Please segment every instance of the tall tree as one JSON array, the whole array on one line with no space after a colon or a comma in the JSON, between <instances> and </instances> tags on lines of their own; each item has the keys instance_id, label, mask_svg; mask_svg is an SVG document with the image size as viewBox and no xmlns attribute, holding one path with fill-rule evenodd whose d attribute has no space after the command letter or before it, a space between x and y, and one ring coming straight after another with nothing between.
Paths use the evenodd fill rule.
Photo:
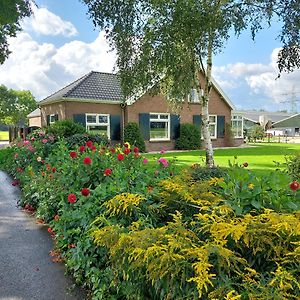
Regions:
<instances>
[{"instance_id":1,"label":"tall tree","mask_svg":"<svg viewBox=\"0 0 300 300\"><path fill-rule=\"evenodd\" d=\"M270 26L273 19L282 24L282 30L279 36L283 46L278 58L279 71L292 71L300 66L299 35L300 0L242 0L236 1L226 0L87 0L81 0L88 6L89 14L95 26L105 29L106 36L111 46L118 54L117 64L124 93L127 98L142 90L146 90L155 85L155 92L163 93L173 100L183 100L193 87L199 91L204 90L201 97L202 117L202 130L206 151L206 163L209 167L214 165L213 150L209 130L208 104L210 93L212 88L211 73L213 62L213 56L219 52L225 47L225 43L232 34L239 35L244 29L250 29L253 39L258 31L265 26ZM203 83L200 79L201 74L205 79Z\"/></svg>"},{"instance_id":2,"label":"tall tree","mask_svg":"<svg viewBox=\"0 0 300 300\"><path fill-rule=\"evenodd\" d=\"M4 63L5 59L7 58L10 53L7 38L16 36L17 31L21 30L20 22L23 18L32 14L32 10L33 0L0 0L0 64Z\"/></svg>"},{"instance_id":3,"label":"tall tree","mask_svg":"<svg viewBox=\"0 0 300 300\"><path fill-rule=\"evenodd\" d=\"M12 126L25 125L27 122L27 115L35 109L37 108L37 103L34 97L30 91L20 91L9 89L2 84L0 87L0 123L7 125L14 125Z\"/></svg>"}]
</instances>

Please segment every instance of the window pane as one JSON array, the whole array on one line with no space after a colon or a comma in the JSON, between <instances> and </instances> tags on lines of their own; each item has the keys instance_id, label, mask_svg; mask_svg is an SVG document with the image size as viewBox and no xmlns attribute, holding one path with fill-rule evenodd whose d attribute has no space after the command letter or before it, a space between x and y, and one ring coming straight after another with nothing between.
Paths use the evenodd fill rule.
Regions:
<instances>
[{"instance_id":1,"label":"window pane","mask_svg":"<svg viewBox=\"0 0 300 300\"><path fill-rule=\"evenodd\" d=\"M87 128L90 133L95 134L107 136L107 126L104 125L102 126L97 125L99 126L90 126L92 125L88 126L88 128Z\"/></svg>"},{"instance_id":2,"label":"window pane","mask_svg":"<svg viewBox=\"0 0 300 300\"><path fill-rule=\"evenodd\" d=\"M150 114L150 119L158 119L158 115L156 114Z\"/></svg>"},{"instance_id":3,"label":"window pane","mask_svg":"<svg viewBox=\"0 0 300 300\"><path fill-rule=\"evenodd\" d=\"M99 123L103 123L107 124L108 122L108 116L103 115L99 115Z\"/></svg>"},{"instance_id":4,"label":"window pane","mask_svg":"<svg viewBox=\"0 0 300 300\"><path fill-rule=\"evenodd\" d=\"M150 139L167 139L168 137L168 122L150 122Z\"/></svg>"},{"instance_id":5,"label":"window pane","mask_svg":"<svg viewBox=\"0 0 300 300\"><path fill-rule=\"evenodd\" d=\"M87 123L96 123L96 115L87 115Z\"/></svg>"},{"instance_id":6,"label":"window pane","mask_svg":"<svg viewBox=\"0 0 300 300\"><path fill-rule=\"evenodd\" d=\"M211 123L215 123L216 120L216 116L209 116L209 122Z\"/></svg>"},{"instance_id":7,"label":"window pane","mask_svg":"<svg viewBox=\"0 0 300 300\"><path fill-rule=\"evenodd\" d=\"M169 117L169 115L160 115L160 119L162 119L167 120Z\"/></svg>"},{"instance_id":8,"label":"window pane","mask_svg":"<svg viewBox=\"0 0 300 300\"><path fill-rule=\"evenodd\" d=\"M215 125L210 125L209 127L210 135L211 137L215 137Z\"/></svg>"},{"instance_id":9,"label":"window pane","mask_svg":"<svg viewBox=\"0 0 300 300\"><path fill-rule=\"evenodd\" d=\"M55 122L55 115L50 115L50 121L48 122L53 123Z\"/></svg>"}]
</instances>

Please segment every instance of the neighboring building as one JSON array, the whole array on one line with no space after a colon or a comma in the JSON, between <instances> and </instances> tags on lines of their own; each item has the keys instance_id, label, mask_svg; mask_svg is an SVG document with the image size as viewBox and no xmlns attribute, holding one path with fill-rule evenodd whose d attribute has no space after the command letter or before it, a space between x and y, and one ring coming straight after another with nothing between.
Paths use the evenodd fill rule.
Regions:
<instances>
[{"instance_id":1,"label":"neighboring building","mask_svg":"<svg viewBox=\"0 0 300 300\"><path fill-rule=\"evenodd\" d=\"M281 132L285 135L289 136L290 137L296 137L300 136L300 113L293 115L275 123L272 126L273 129L274 127L274 132Z\"/></svg>"},{"instance_id":2,"label":"neighboring building","mask_svg":"<svg viewBox=\"0 0 300 300\"><path fill-rule=\"evenodd\" d=\"M189 123L201 126L201 110L200 99L195 91L183 102L182 109L176 113L172 110L163 95L152 96L147 92L127 101L123 97L119 81L115 74L95 72L93 71L46 98L39 103L41 111L41 123L43 127L58 120L71 119L85 126L87 130L100 132L107 135L110 140L115 142L121 141L124 125L130 122L138 123L144 137L148 151L167 150L174 149L175 141L179 134L179 127L181 123ZM209 103L210 128L213 146L229 146L232 142L228 133L225 129L225 123L233 124L235 131L234 145L240 145L243 141L242 118L232 115L233 105L214 80Z\"/></svg>"},{"instance_id":3,"label":"neighboring building","mask_svg":"<svg viewBox=\"0 0 300 300\"><path fill-rule=\"evenodd\" d=\"M29 127L40 127L42 126L41 117L41 112L40 108L37 108L28 115L27 116L29 120Z\"/></svg>"},{"instance_id":4,"label":"neighboring building","mask_svg":"<svg viewBox=\"0 0 300 300\"><path fill-rule=\"evenodd\" d=\"M259 125L263 127L266 130L272 127L272 123L273 124L286 118L291 116L293 114L282 112L275 112L259 111L242 110L238 111L234 111L233 114L238 114L243 116L244 123L243 124L245 130L249 130L251 128L255 125Z\"/></svg>"}]
</instances>

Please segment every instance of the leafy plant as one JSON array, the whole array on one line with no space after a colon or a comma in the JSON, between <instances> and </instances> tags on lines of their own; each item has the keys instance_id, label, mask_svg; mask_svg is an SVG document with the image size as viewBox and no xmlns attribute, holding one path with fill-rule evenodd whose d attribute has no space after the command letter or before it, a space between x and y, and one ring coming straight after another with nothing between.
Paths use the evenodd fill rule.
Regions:
<instances>
[{"instance_id":1,"label":"leafy plant","mask_svg":"<svg viewBox=\"0 0 300 300\"><path fill-rule=\"evenodd\" d=\"M285 158L286 162L285 164L287 173L291 176L293 180L300 180L300 152L299 152L294 155L286 156Z\"/></svg>"},{"instance_id":2,"label":"leafy plant","mask_svg":"<svg viewBox=\"0 0 300 300\"><path fill-rule=\"evenodd\" d=\"M70 137L76 134L82 134L86 133L86 131L85 127L80 124L76 123L71 120L59 120L45 128L46 133L56 135L54 136L61 137L66 137L64 138Z\"/></svg>"},{"instance_id":3,"label":"leafy plant","mask_svg":"<svg viewBox=\"0 0 300 300\"><path fill-rule=\"evenodd\" d=\"M131 122L129 123L127 123L124 128L124 140L125 142L129 142L130 144L135 146L139 148L140 152L145 152L146 148L145 147L145 143L143 138L139 127L137 123Z\"/></svg>"},{"instance_id":4,"label":"leafy plant","mask_svg":"<svg viewBox=\"0 0 300 300\"><path fill-rule=\"evenodd\" d=\"M180 133L179 137L176 141L175 146L176 149L183 150L193 150L200 149L201 145L201 137L200 130L196 125L190 124L181 124L180 127Z\"/></svg>"},{"instance_id":5,"label":"leafy plant","mask_svg":"<svg viewBox=\"0 0 300 300\"><path fill-rule=\"evenodd\" d=\"M98 135L87 133L82 133L84 134L78 133L76 134L75 134L66 138L65 140L67 145L69 149L72 149L78 147L79 145L83 145L88 141L90 141L99 145L108 146L109 142L106 136L102 135Z\"/></svg>"}]
</instances>

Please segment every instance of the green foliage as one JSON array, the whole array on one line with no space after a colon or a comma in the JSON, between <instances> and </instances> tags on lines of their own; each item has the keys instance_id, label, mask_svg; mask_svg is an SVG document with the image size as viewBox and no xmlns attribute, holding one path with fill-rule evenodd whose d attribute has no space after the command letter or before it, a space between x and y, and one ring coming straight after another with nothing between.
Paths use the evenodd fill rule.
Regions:
<instances>
[{"instance_id":1,"label":"green foliage","mask_svg":"<svg viewBox=\"0 0 300 300\"><path fill-rule=\"evenodd\" d=\"M297 180L300 181L300 152L297 153L289 156L287 156L285 157L286 163L285 162L287 174L288 173L291 176L293 180Z\"/></svg>"},{"instance_id":2,"label":"green foliage","mask_svg":"<svg viewBox=\"0 0 300 300\"><path fill-rule=\"evenodd\" d=\"M247 137L250 142L254 141L255 143L256 141L257 140L262 140L265 135L265 132L263 127L259 125L255 125L247 131Z\"/></svg>"},{"instance_id":3,"label":"green foliage","mask_svg":"<svg viewBox=\"0 0 300 300\"><path fill-rule=\"evenodd\" d=\"M7 125L23 125L27 124L28 120L27 119L27 115L35 109L37 108L37 104L34 97L30 91L20 91L9 89L2 84L0 87L0 122Z\"/></svg>"},{"instance_id":4,"label":"green foliage","mask_svg":"<svg viewBox=\"0 0 300 300\"><path fill-rule=\"evenodd\" d=\"M176 149L183 150L193 150L200 149L201 145L201 138L200 129L196 126L192 124L181 124L180 127L180 133L179 137L176 141L175 146Z\"/></svg>"},{"instance_id":5,"label":"green foliage","mask_svg":"<svg viewBox=\"0 0 300 300\"><path fill-rule=\"evenodd\" d=\"M300 231L299 211L289 205L300 200L300 191L289 191L287 175L256 178L248 171L246 163L242 168L234 163L223 177L216 177L222 174L220 170L211 173L212 178L204 180L205 172L193 166L192 170L175 174L171 163L160 157L155 172L147 167L141 155L124 146L113 148L87 143L71 151L63 138L58 141L53 137L37 131L30 141L21 141L11 148L0 151L0 162L6 161L6 168L19 181L23 191L21 206L36 208L36 216L46 222L55 241L56 250L65 261L68 272L73 275L77 284L81 284L90 291L92 299L155 299L159 300L196 299L298 299L300 295L299 275ZM68 200L71 194L76 197L74 202ZM82 193L83 188L88 189L89 193ZM85 165L87 156L91 160Z\"/></svg>"},{"instance_id":6,"label":"green foliage","mask_svg":"<svg viewBox=\"0 0 300 300\"><path fill-rule=\"evenodd\" d=\"M109 142L106 136L102 135L92 134L88 133L84 133L82 134L78 133L68 137L65 140L67 145L69 149L71 149L75 148L80 145L84 145L87 141L92 141L92 142L97 144L100 145L108 146Z\"/></svg>"},{"instance_id":7,"label":"green foliage","mask_svg":"<svg viewBox=\"0 0 300 300\"><path fill-rule=\"evenodd\" d=\"M255 210L259 211L266 208L274 210L278 212L289 211L296 211L300 209L300 195L293 192L289 187L290 177L283 173L278 171L274 171L263 177L255 176L253 172L247 170L248 164L244 163L241 167L237 165L232 165L230 169L227 171L223 181L218 182L217 186L222 189L217 189L220 194L228 205L235 211L237 215L245 214Z\"/></svg>"},{"instance_id":8,"label":"green foliage","mask_svg":"<svg viewBox=\"0 0 300 300\"><path fill-rule=\"evenodd\" d=\"M29 17L32 13L32 4L35 2L28 0L9 0L11 1L4 0L0 0L0 8L1 6L0 15L0 64L3 64L5 60L8 56L10 52L8 48L8 43L7 39L16 35L17 31L21 31L20 21L25 17Z\"/></svg>"},{"instance_id":9,"label":"green foliage","mask_svg":"<svg viewBox=\"0 0 300 300\"><path fill-rule=\"evenodd\" d=\"M125 142L129 142L130 144L135 146L138 147L141 152L145 152L145 143L140 129L137 123L131 122L129 123L127 123L124 128L124 140Z\"/></svg>"},{"instance_id":10,"label":"green foliage","mask_svg":"<svg viewBox=\"0 0 300 300\"><path fill-rule=\"evenodd\" d=\"M212 178L219 178L224 177L226 172L225 169L224 169L217 167L210 168L206 167L201 167L201 166L197 164L193 164L192 167L192 171L191 173L193 180L199 181L202 180L208 180Z\"/></svg>"},{"instance_id":11,"label":"green foliage","mask_svg":"<svg viewBox=\"0 0 300 300\"><path fill-rule=\"evenodd\" d=\"M75 121L69 120L60 120L50 125L45 128L46 133L52 134L58 137L66 137L64 138L70 137L76 134L82 134L86 133L86 131L85 127L80 124L73 122Z\"/></svg>"}]
</instances>

